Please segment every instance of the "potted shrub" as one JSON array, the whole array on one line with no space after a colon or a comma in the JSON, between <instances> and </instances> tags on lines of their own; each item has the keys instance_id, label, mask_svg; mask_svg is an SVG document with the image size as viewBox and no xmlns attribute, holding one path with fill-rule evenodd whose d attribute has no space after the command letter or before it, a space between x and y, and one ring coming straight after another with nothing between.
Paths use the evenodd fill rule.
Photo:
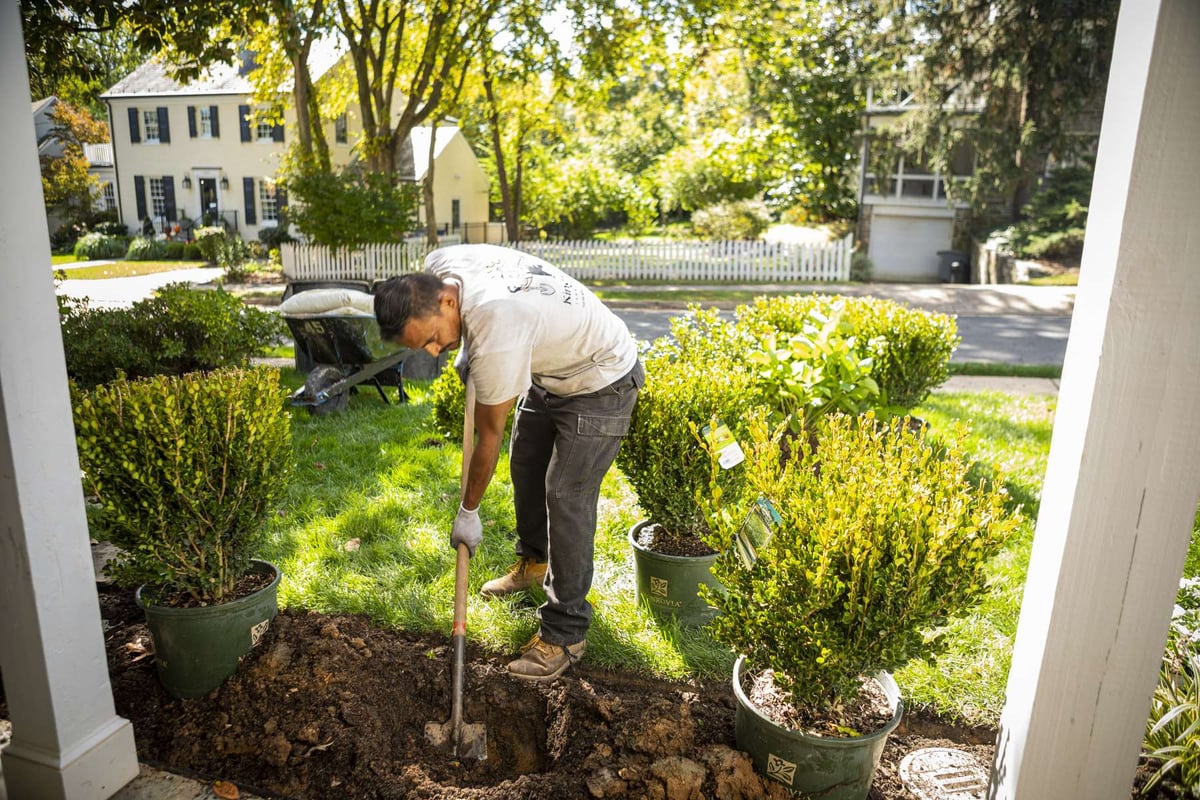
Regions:
<instances>
[{"instance_id":1,"label":"potted shrub","mask_svg":"<svg viewBox=\"0 0 1200 800\"><path fill-rule=\"evenodd\" d=\"M627 434L617 455L617 463L633 487L646 518L633 526L628 534L634 553L636 598L658 618L672 618L685 625L703 625L714 611L697 593L699 583L715 583L709 569L716 555L703 541L708 522L695 500L697 492L707 487L710 479L706 455L697 442L697 431L714 417L724 421L735 436L743 434L743 422L749 409L755 405L751 376L744 361L735 361L719 356L723 338L737 335L735 331L719 321L714 310L701 311L696 308L672 321L672 335L656 341L644 356L646 382L639 395ZM730 490L741 478L739 467L724 470L720 482Z\"/></svg>"},{"instance_id":2,"label":"potted shrub","mask_svg":"<svg viewBox=\"0 0 1200 800\"><path fill-rule=\"evenodd\" d=\"M1018 524L1018 514L1006 512L1006 494L998 484L971 485L960 439L936 444L900 417L881 423L872 412L858 417L836 414L827 417L816 450L804 435L781 457L782 425L771 428L762 410L751 419L743 490L736 497L715 487L700 497L711 524L706 538L719 555L712 567L724 590L700 590L722 612L711 622L712 635L740 655L734 670L737 745L750 753L759 771L793 790L831 798L865 798L887 736L900 721L901 700L890 673L911 659L933 657L939 649L938 628L975 605L987 590L987 565ZM775 510L770 538L756 538L748 549L734 545L764 498ZM713 453L709 474L719 474Z\"/></svg>"},{"instance_id":3,"label":"potted shrub","mask_svg":"<svg viewBox=\"0 0 1200 800\"><path fill-rule=\"evenodd\" d=\"M223 682L259 640L276 613L277 567L252 558L262 543L272 507L285 491L291 464L290 420L277 369L224 369L211 372L115 381L78 394L74 414L85 491L95 499L90 516L93 535L118 547L119 553L109 573L119 585L135 587L154 641L157 673L169 693L186 698L202 696Z\"/></svg>"}]
</instances>

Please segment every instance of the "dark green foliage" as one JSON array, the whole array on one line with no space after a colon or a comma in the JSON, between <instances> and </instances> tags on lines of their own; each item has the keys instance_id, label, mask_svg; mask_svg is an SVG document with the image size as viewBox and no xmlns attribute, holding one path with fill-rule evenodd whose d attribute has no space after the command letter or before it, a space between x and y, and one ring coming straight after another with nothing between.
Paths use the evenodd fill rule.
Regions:
<instances>
[{"instance_id":1,"label":"dark green foliage","mask_svg":"<svg viewBox=\"0 0 1200 800\"><path fill-rule=\"evenodd\" d=\"M180 375L188 372L246 365L248 361L284 335L283 322L275 315L247 305L223 290L196 291L181 283L163 287L155 297L145 299L126 309L91 309L84 303L65 300L61 308L62 329L68 376L85 388L113 380L121 373L131 378L162 374Z\"/></svg>"},{"instance_id":2,"label":"dark green foliage","mask_svg":"<svg viewBox=\"0 0 1200 800\"><path fill-rule=\"evenodd\" d=\"M124 586L149 585L157 601L180 592L199 604L221 603L261 546L272 506L285 495L292 459L290 419L276 369L229 370L129 381L124 379L83 392L75 403L74 416L85 491L99 502L90 519L93 536L114 544L122 551L110 573Z\"/></svg>"},{"instance_id":3,"label":"dark green foliage","mask_svg":"<svg viewBox=\"0 0 1200 800\"><path fill-rule=\"evenodd\" d=\"M737 325L760 342L772 331L784 334L801 333L804 322L814 310L828 317L839 307L843 325L859 342L870 345L873 362L870 374L879 387L882 402L892 409L908 409L916 406L935 388L949 378L948 363L959 341L953 316L911 309L889 300L865 297L860 298L819 295L795 295L784 297L760 298L751 305L739 307L736 313Z\"/></svg>"},{"instance_id":4,"label":"dark green foliage","mask_svg":"<svg viewBox=\"0 0 1200 800\"><path fill-rule=\"evenodd\" d=\"M126 259L132 261L161 260L167 257L168 249L166 241L151 237L139 236L132 240L125 255Z\"/></svg>"},{"instance_id":5,"label":"dark green foliage","mask_svg":"<svg viewBox=\"0 0 1200 800\"><path fill-rule=\"evenodd\" d=\"M126 252L126 241L122 238L107 235L100 233L89 233L77 240L74 247L74 255L81 260L109 259L120 258L124 257Z\"/></svg>"},{"instance_id":6,"label":"dark green foliage","mask_svg":"<svg viewBox=\"0 0 1200 800\"><path fill-rule=\"evenodd\" d=\"M240 237L228 233L221 227L214 226L197 229L195 233L195 241L204 260L220 267L229 268L239 266L248 256L246 244Z\"/></svg>"},{"instance_id":7,"label":"dark green foliage","mask_svg":"<svg viewBox=\"0 0 1200 800\"><path fill-rule=\"evenodd\" d=\"M299 172L289 179L288 188L296 202L289 206L289 212L297 229L314 243L336 248L353 248L367 243L401 241L415 221L418 196L413 184L394 185L387 174L350 168L337 174L310 168Z\"/></svg>"},{"instance_id":8,"label":"dark green foliage","mask_svg":"<svg viewBox=\"0 0 1200 800\"><path fill-rule=\"evenodd\" d=\"M203 260L203 255L199 246L199 245L193 242L185 243L182 256L183 260Z\"/></svg>"},{"instance_id":9,"label":"dark green foliage","mask_svg":"<svg viewBox=\"0 0 1200 800\"><path fill-rule=\"evenodd\" d=\"M1016 255L1031 258L1056 259L1077 262L1081 256L1094 170L1089 167L1072 167L1058 169L1047 179L1023 210L1024 219L1009 228L1008 235L1010 246Z\"/></svg>"},{"instance_id":10,"label":"dark green foliage","mask_svg":"<svg viewBox=\"0 0 1200 800\"><path fill-rule=\"evenodd\" d=\"M129 235L128 227L123 222L112 220L96 222L92 227L94 232L112 236L118 236L125 237Z\"/></svg>"},{"instance_id":11,"label":"dark green foliage","mask_svg":"<svg viewBox=\"0 0 1200 800\"><path fill-rule=\"evenodd\" d=\"M280 245L286 242L294 242L295 240L288 231L288 226L282 223L278 225L269 227L261 227L258 232L258 239L267 249L278 249Z\"/></svg>"},{"instance_id":12,"label":"dark green foliage","mask_svg":"<svg viewBox=\"0 0 1200 800\"><path fill-rule=\"evenodd\" d=\"M708 486L710 477L699 431L715 418L726 424L737 439L742 441L747 413L754 403L751 375L746 370L728 367L724 362L692 357L694 350L679 358L651 357L645 360L646 381L633 412L630 429L618 453L617 464L633 486L642 510L672 538L697 537L707 529L705 518L695 499L697 492ZM722 486L737 486L743 472L736 467L722 474Z\"/></svg>"},{"instance_id":13,"label":"dark green foliage","mask_svg":"<svg viewBox=\"0 0 1200 800\"><path fill-rule=\"evenodd\" d=\"M860 676L896 670L913 658L935 656L941 645L935 631L978 604L987 591L987 565L1018 525L1018 517L1006 513L1003 489L968 483L969 462L960 440L934 444L900 418L881 424L870 414L860 417L837 415L828 418L815 453L804 435L791 440L791 455L781 459L781 440L759 412L750 423L743 494L717 491L718 466L713 455L709 467L715 486L701 496L713 529L705 541L720 554L712 570L726 591L701 591L721 612L710 628L717 639L745 656L755 669L774 669L776 683L788 692L796 707L825 708L857 695ZM770 500L783 518L749 570L732 550L733 539L752 502L760 496Z\"/></svg>"},{"instance_id":14,"label":"dark green foliage","mask_svg":"<svg viewBox=\"0 0 1200 800\"><path fill-rule=\"evenodd\" d=\"M165 257L170 260L182 260L185 249L185 243L180 241L171 241L166 243L166 250Z\"/></svg>"}]
</instances>

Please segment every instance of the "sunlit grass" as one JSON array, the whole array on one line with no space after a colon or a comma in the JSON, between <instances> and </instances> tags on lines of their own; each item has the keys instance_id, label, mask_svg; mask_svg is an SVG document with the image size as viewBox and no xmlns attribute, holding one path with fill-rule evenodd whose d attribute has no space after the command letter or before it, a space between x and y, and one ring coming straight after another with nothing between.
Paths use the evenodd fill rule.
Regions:
<instances>
[{"instance_id":1,"label":"sunlit grass","mask_svg":"<svg viewBox=\"0 0 1200 800\"><path fill-rule=\"evenodd\" d=\"M169 261L116 261L112 263L65 269L66 278L73 280L85 280L127 277L212 266L205 261L189 261L171 260Z\"/></svg>"},{"instance_id":2,"label":"sunlit grass","mask_svg":"<svg viewBox=\"0 0 1200 800\"><path fill-rule=\"evenodd\" d=\"M461 443L442 440L431 430L427 382L409 381L410 404L386 406L371 387L352 397L347 412L317 418L298 408L293 421L296 472L283 515L274 520L269 558L282 565L281 603L328 613L363 613L379 624L414 631L448 633L451 625L454 557L447 538L458 503ZM970 425L965 446L977 461L974 473L981 478L1002 481L1026 520L992 567L992 590L971 618L951 624L945 636L947 650L936 664L912 663L896 675L910 706L930 706L947 717L994 725L1001 709L1054 416L1056 397L997 393L937 393L914 412L928 422L936 435L948 435L960 422ZM614 468L603 483L595 550L594 621L589 636L588 663L665 677L727 680L733 657L702 631L658 623L635 604L632 553L626 536L642 515L627 480ZM494 654L509 655L536 631L539 594L488 600L477 595L480 584L502 573L513 561L514 516L506 455L502 454L496 475L481 505L486 537L471 563L468 635ZM285 369L285 381L298 387L301 377Z\"/></svg>"}]
</instances>

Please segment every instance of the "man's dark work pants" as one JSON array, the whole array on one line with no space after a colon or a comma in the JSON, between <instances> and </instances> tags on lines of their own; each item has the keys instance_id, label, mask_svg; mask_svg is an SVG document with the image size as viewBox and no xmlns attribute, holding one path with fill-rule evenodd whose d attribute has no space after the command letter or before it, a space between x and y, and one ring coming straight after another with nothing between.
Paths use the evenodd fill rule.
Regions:
<instances>
[{"instance_id":1,"label":"man's dark work pants","mask_svg":"<svg viewBox=\"0 0 1200 800\"><path fill-rule=\"evenodd\" d=\"M516 554L549 563L544 584L548 601L539 608L541 638L551 644L570 645L585 639L593 610L586 599L593 577L593 555L599 493L602 479L612 464L628 427L639 390L644 383L644 371L639 361L629 373L597 392L569 397L553 395L534 385L518 404L512 435L510 462L518 536Z\"/></svg>"}]
</instances>

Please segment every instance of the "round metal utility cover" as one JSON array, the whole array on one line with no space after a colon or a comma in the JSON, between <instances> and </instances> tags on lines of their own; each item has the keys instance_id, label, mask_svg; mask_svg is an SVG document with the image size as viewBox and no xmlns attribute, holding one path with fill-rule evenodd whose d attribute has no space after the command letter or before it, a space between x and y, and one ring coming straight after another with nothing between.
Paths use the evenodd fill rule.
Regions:
<instances>
[{"instance_id":1,"label":"round metal utility cover","mask_svg":"<svg viewBox=\"0 0 1200 800\"><path fill-rule=\"evenodd\" d=\"M899 774L904 786L921 800L984 800L989 782L989 772L971 755L964 751L946 748L926 748L910 752L900 763Z\"/></svg>"}]
</instances>

